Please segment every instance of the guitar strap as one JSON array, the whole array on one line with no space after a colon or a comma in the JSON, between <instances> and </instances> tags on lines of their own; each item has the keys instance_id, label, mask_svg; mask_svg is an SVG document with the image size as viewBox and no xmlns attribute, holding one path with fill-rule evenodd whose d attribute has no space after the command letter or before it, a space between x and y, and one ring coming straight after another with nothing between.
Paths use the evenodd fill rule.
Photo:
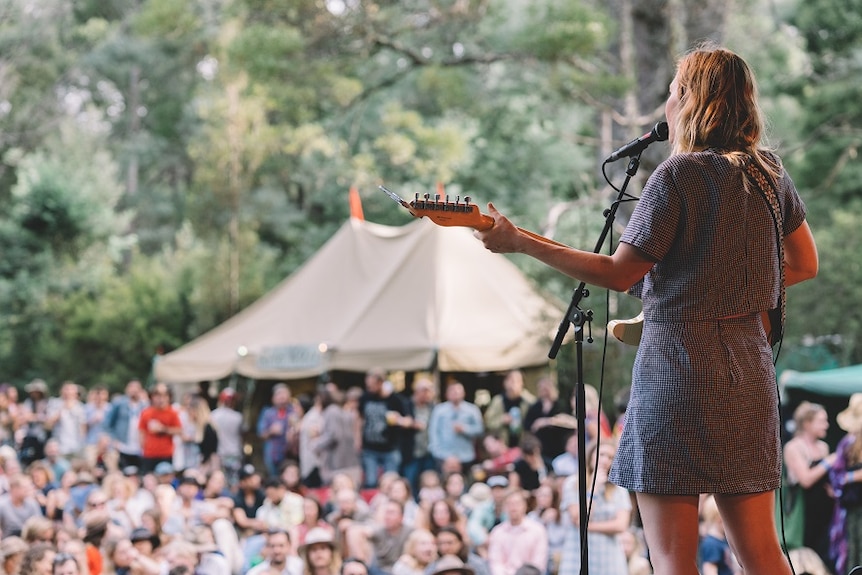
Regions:
<instances>
[{"instance_id":1,"label":"guitar strap","mask_svg":"<svg viewBox=\"0 0 862 575\"><path fill-rule=\"evenodd\" d=\"M780 272L780 291L779 300L776 308L771 309L768 313L771 325L771 332L769 336L770 345L774 346L782 340L786 315L786 293L784 264L783 221L781 210L775 187L761 166L750 157L745 167L748 175L754 183L770 209L775 228L778 257Z\"/></svg>"}]
</instances>

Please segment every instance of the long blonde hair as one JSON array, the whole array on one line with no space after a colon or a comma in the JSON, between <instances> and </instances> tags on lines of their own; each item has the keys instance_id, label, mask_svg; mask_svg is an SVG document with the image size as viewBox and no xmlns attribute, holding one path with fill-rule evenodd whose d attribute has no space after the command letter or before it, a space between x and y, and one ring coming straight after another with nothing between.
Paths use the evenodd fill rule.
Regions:
<instances>
[{"instance_id":1,"label":"long blonde hair","mask_svg":"<svg viewBox=\"0 0 862 575\"><path fill-rule=\"evenodd\" d=\"M730 51L712 44L703 44L683 56L678 63L676 76L679 104L679 111L674 129L673 153L684 153L716 148L735 165L742 166L749 156L774 179L782 172L775 156L763 154L764 119L758 100L758 91L753 71L741 57Z\"/></svg>"}]
</instances>

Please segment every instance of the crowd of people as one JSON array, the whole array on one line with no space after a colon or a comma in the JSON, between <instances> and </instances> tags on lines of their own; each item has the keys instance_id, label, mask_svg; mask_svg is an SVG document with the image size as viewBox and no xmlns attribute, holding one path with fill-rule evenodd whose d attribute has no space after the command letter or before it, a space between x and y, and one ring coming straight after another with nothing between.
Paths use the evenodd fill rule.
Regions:
<instances>
[{"instance_id":1,"label":"crowd of people","mask_svg":"<svg viewBox=\"0 0 862 575\"><path fill-rule=\"evenodd\" d=\"M208 398L194 393L174 399L168 386L159 382L147 390L136 380L113 398L99 385L86 391L71 382L62 383L58 397L51 397L44 381L28 383L22 402L13 386L3 386L0 396L0 463L0 573L7 575L165 575L195 574L206 575L432 575L447 569L461 575L574 575L580 572L580 549L575 406L558 401L556 384L548 377L535 382L535 396L526 389L521 371L508 372L498 395L482 408L468 401L462 383L450 381L438 401L435 384L425 378L414 381L409 394L393 390L383 371L371 370L363 388L340 389L332 383L318 386L315 394L295 397L286 383L273 385L271 403L261 410L254 430L262 445L260 457L251 459L242 447L246 425L231 387L221 391L212 410ZM817 564L843 567L859 560L859 508L830 505L837 513L825 518L821 502L843 502L859 484L855 475L862 428L862 397L859 393L837 420L849 435L832 454L821 440L827 425L824 408L804 402L796 412L797 434L785 447L790 485L803 487L810 528L795 546L814 549L824 559ZM584 457L591 496L588 527L589 571L597 575L653 573L630 492L607 481L623 417L613 426L599 407L598 393L587 385L585 431L589 445ZM703 498L701 556L703 573L737 573L714 501ZM823 525L832 527L833 542L824 537Z\"/></svg>"}]
</instances>

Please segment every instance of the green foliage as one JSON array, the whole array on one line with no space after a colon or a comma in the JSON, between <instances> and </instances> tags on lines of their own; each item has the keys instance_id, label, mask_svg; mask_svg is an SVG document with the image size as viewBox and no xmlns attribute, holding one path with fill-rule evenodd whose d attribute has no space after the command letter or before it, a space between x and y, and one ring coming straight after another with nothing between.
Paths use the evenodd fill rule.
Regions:
<instances>
[{"instance_id":1,"label":"green foliage","mask_svg":"<svg viewBox=\"0 0 862 575\"><path fill-rule=\"evenodd\" d=\"M681 0L687 16L669 24L648 20L650 2L634 11L636 61L655 65L626 75L619 35L624 28L616 7L587 0L484 0L323 2L319 0L61 0L33 5L25 0L9 0L0 6L0 319L0 379L23 380L34 375L119 385L129 377L144 377L156 348L171 349L210 329L256 299L314 254L348 217L347 189L358 187L368 220L401 225L407 217L375 188L381 181L405 196L435 192L438 182L447 194L493 202L523 227L554 234L555 240L590 248L602 229L606 197L597 164L609 117L615 124L613 137L661 111L661 101L649 99L655 83L664 83L677 35L705 27L694 20L702 3ZM860 361L854 347L862 320L833 302L853 301L858 269L851 251L859 223L850 210L834 207L858 197L860 130L860 0L841 6L827 0L741 3L727 24L727 43L747 58L757 71L773 136L802 193L821 251L821 279L792 288L790 316L823 319L789 323L787 347L803 354L801 342L840 334L841 345L830 351L842 361ZM567 301L575 282L526 257L511 258L542 288ZM625 384L632 350L612 350L613 381ZM636 301L610 296L620 316L638 313ZM584 307L602 311L607 292L596 289ZM568 349L559 362L561 378L573 384Z\"/></svg>"}]
</instances>

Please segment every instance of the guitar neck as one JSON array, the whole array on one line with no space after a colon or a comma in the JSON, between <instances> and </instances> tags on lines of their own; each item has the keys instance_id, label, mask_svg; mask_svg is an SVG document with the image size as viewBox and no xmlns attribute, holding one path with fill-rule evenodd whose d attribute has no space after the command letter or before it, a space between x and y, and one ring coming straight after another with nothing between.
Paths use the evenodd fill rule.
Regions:
<instances>
[{"instance_id":1,"label":"guitar neck","mask_svg":"<svg viewBox=\"0 0 862 575\"><path fill-rule=\"evenodd\" d=\"M490 216L480 212L475 204L459 205L448 204L443 202L412 202L404 204L415 217L426 217L439 226L450 227L470 227L479 231L486 231L494 226L494 219ZM564 244L517 226L520 233L542 242L563 247L569 247Z\"/></svg>"}]
</instances>

